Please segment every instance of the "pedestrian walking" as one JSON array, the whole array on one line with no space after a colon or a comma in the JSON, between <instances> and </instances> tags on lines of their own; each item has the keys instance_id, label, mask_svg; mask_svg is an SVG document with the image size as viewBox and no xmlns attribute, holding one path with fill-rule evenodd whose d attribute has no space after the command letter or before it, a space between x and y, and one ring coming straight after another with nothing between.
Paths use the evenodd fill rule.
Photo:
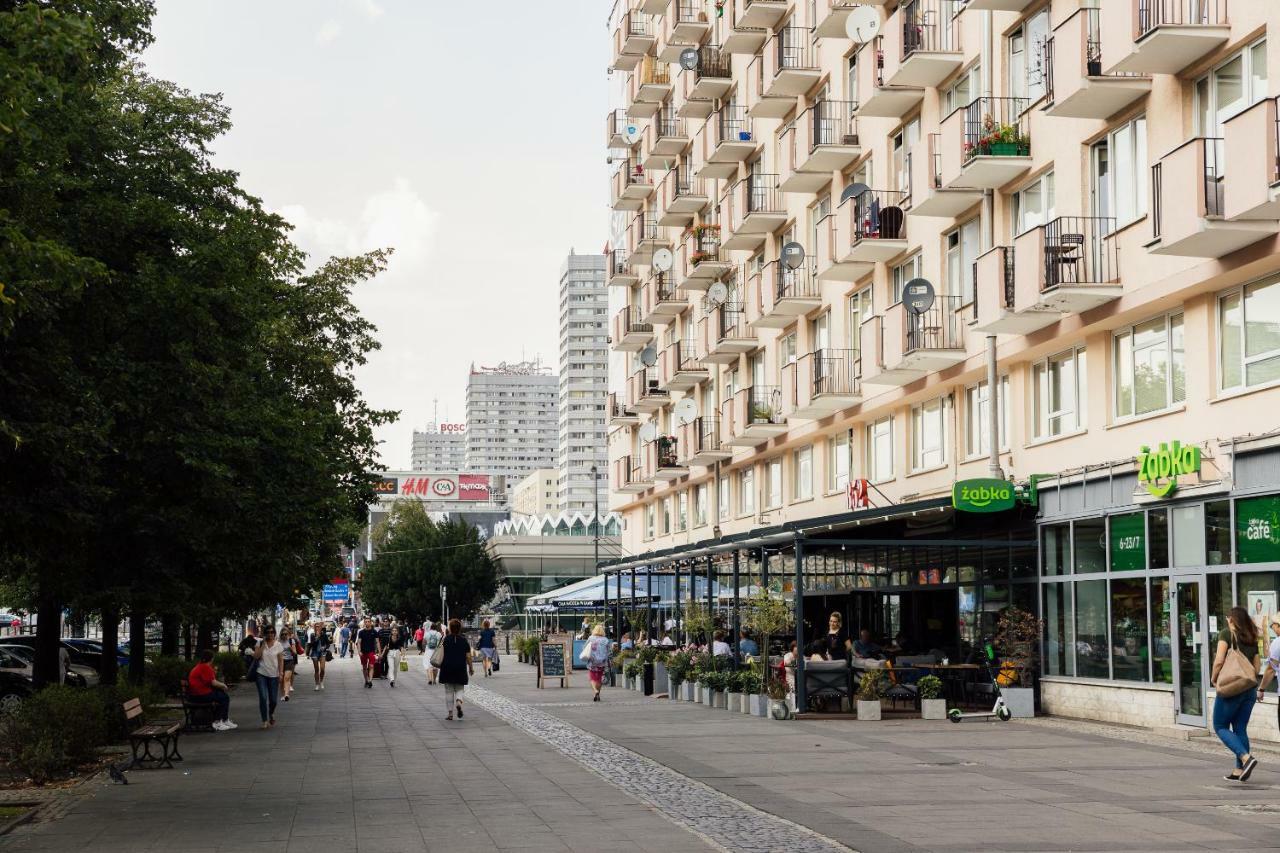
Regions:
<instances>
[{"instance_id":1,"label":"pedestrian walking","mask_svg":"<svg viewBox=\"0 0 1280 853\"><path fill-rule=\"evenodd\" d=\"M478 644L478 649L482 660L484 677L490 677L492 673L492 666L497 657L497 650L495 637L496 633L491 626L491 622L486 619L482 623Z\"/></svg>"},{"instance_id":2,"label":"pedestrian walking","mask_svg":"<svg viewBox=\"0 0 1280 853\"><path fill-rule=\"evenodd\" d=\"M284 647L277 637L276 628L268 627L265 631L264 640L256 646L253 652L253 658L257 665L256 683L258 692L260 713L262 720L261 728L266 729L275 725L274 715L277 707L281 674L284 668Z\"/></svg>"},{"instance_id":3,"label":"pedestrian walking","mask_svg":"<svg viewBox=\"0 0 1280 853\"><path fill-rule=\"evenodd\" d=\"M396 625L391 630L387 645L387 656L386 667L389 678L389 686L393 689L396 685L396 678L400 662L406 654L406 637L400 626Z\"/></svg>"},{"instance_id":4,"label":"pedestrian walking","mask_svg":"<svg viewBox=\"0 0 1280 853\"><path fill-rule=\"evenodd\" d=\"M442 639L443 651L443 659L440 667L439 680L445 687L445 698L448 711L446 719L453 720L455 711L459 720L463 717L462 697L470 675L474 675L472 652L469 643L462 635L461 621L455 618L449 621L449 634Z\"/></svg>"},{"instance_id":5,"label":"pedestrian walking","mask_svg":"<svg viewBox=\"0 0 1280 853\"><path fill-rule=\"evenodd\" d=\"M580 654L580 658L588 663L588 676L593 692L593 702L601 702L601 691L605 674L609 665L610 649L611 644L607 637L603 623L597 623L591 630L591 635Z\"/></svg>"},{"instance_id":6,"label":"pedestrian walking","mask_svg":"<svg viewBox=\"0 0 1280 853\"><path fill-rule=\"evenodd\" d=\"M424 640L425 631L421 625L414 630L414 640L420 656L424 653L425 645Z\"/></svg>"},{"instance_id":7,"label":"pedestrian walking","mask_svg":"<svg viewBox=\"0 0 1280 853\"><path fill-rule=\"evenodd\" d=\"M1213 727L1218 736L1235 757L1235 769L1223 779L1239 782L1246 782L1257 766L1257 760L1251 753L1247 730L1253 708L1257 700L1258 640L1255 626L1246 609L1234 606L1228 613L1227 630L1219 634L1211 675L1211 682L1217 691L1213 710Z\"/></svg>"},{"instance_id":8,"label":"pedestrian walking","mask_svg":"<svg viewBox=\"0 0 1280 853\"><path fill-rule=\"evenodd\" d=\"M339 635L340 647L339 657L345 658L348 654L350 639L351 639L349 626L344 623L340 628L338 634Z\"/></svg>"},{"instance_id":9,"label":"pedestrian walking","mask_svg":"<svg viewBox=\"0 0 1280 853\"><path fill-rule=\"evenodd\" d=\"M426 650L424 658L424 666L428 675L428 685L433 685L438 681L439 669L431 664L435 650L443 638L440 623L431 623L424 635Z\"/></svg>"},{"instance_id":10,"label":"pedestrian walking","mask_svg":"<svg viewBox=\"0 0 1280 853\"><path fill-rule=\"evenodd\" d=\"M281 700L286 702L290 701L290 696L293 690L293 683L297 662L302 650L293 628L285 627L282 632L281 643L283 647L281 681L280 688Z\"/></svg>"},{"instance_id":11,"label":"pedestrian walking","mask_svg":"<svg viewBox=\"0 0 1280 853\"><path fill-rule=\"evenodd\" d=\"M317 622L312 631L307 648L307 656L311 660L313 667L314 691L324 690L324 681L326 665L328 661L332 659L332 641L325 623Z\"/></svg>"},{"instance_id":12,"label":"pedestrian walking","mask_svg":"<svg viewBox=\"0 0 1280 853\"><path fill-rule=\"evenodd\" d=\"M359 647L361 663L365 681L366 688L372 688L372 680L374 672L381 650L381 644L377 632L373 627L372 621L366 617L363 628L357 632L356 641Z\"/></svg>"},{"instance_id":13,"label":"pedestrian walking","mask_svg":"<svg viewBox=\"0 0 1280 853\"><path fill-rule=\"evenodd\" d=\"M382 680L387 679L387 655L391 633L390 621L379 620L375 620L375 628L378 633L380 648L375 674L375 678Z\"/></svg>"}]
</instances>

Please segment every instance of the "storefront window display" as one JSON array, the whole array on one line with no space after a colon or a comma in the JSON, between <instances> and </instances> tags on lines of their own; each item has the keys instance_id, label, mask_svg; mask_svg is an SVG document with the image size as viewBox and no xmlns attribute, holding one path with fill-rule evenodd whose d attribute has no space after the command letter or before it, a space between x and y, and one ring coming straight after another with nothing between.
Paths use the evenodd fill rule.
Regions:
<instances>
[{"instance_id":1,"label":"storefront window display","mask_svg":"<svg viewBox=\"0 0 1280 853\"><path fill-rule=\"evenodd\" d=\"M1280 562L1280 494L1237 500L1235 527L1238 562L1244 564Z\"/></svg>"},{"instance_id":2,"label":"storefront window display","mask_svg":"<svg viewBox=\"0 0 1280 853\"><path fill-rule=\"evenodd\" d=\"M1076 574L1088 574L1106 571L1106 554L1105 545L1106 537L1104 520L1099 518L1078 520L1073 525L1073 545L1074 567Z\"/></svg>"},{"instance_id":3,"label":"storefront window display","mask_svg":"<svg viewBox=\"0 0 1280 853\"><path fill-rule=\"evenodd\" d=\"M1140 578L1111 579L1111 620L1112 678L1119 680L1146 682L1150 680L1149 626L1148 622L1146 580Z\"/></svg>"},{"instance_id":4,"label":"storefront window display","mask_svg":"<svg viewBox=\"0 0 1280 853\"><path fill-rule=\"evenodd\" d=\"M1146 526L1144 513L1139 512L1109 516L1110 532L1109 542L1111 571L1141 571L1147 563L1146 548Z\"/></svg>"},{"instance_id":5,"label":"storefront window display","mask_svg":"<svg viewBox=\"0 0 1280 853\"><path fill-rule=\"evenodd\" d=\"M1076 676L1105 679L1109 677L1107 609L1107 592L1105 579L1075 582L1075 662Z\"/></svg>"},{"instance_id":6,"label":"storefront window display","mask_svg":"<svg viewBox=\"0 0 1280 853\"><path fill-rule=\"evenodd\" d=\"M1071 653L1074 638L1071 599L1071 585L1067 583L1054 583L1043 586L1043 607L1042 612L1045 633L1044 644L1044 670L1047 675L1067 676L1074 675L1074 659Z\"/></svg>"},{"instance_id":7,"label":"storefront window display","mask_svg":"<svg viewBox=\"0 0 1280 853\"><path fill-rule=\"evenodd\" d=\"M1173 684L1171 638L1171 613L1170 582L1168 578L1150 578L1150 604L1152 677L1156 683Z\"/></svg>"}]
</instances>

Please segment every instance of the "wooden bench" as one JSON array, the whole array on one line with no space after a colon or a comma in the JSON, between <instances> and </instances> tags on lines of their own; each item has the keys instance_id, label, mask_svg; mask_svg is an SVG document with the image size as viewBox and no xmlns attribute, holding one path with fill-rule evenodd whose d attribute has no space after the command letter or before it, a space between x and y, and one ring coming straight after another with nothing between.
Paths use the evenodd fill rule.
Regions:
<instances>
[{"instance_id":1,"label":"wooden bench","mask_svg":"<svg viewBox=\"0 0 1280 853\"><path fill-rule=\"evenodd\" d=\"M183 725L177 721L158 721L147 724L140 699L134 698L122 704L127 725L136 726L130 731L129 736L132 749L134 766L153 764L158 767L173 767L172 761L183 761L178 749L178 741ZM160 750L159 756L153 752L153 745L158 746Z\"/></svg>"},{"instance_id":2,"label":"wooden bench","mask_svg":"<svg viewBox=\"0 0 1280 853\"><path fill-rule=\"evenodd\" d=\"M213 724L217 707L211 702L192 702L189 695L189 681L184 678L181 682L181 708L185 718L184 731L213 731Z\"/></svg>"}]
</instances>

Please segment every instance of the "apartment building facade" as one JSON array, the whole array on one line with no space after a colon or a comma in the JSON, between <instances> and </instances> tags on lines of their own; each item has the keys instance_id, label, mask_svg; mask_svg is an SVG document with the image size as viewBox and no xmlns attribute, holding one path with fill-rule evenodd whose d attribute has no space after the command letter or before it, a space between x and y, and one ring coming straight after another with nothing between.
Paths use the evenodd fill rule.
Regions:
<instances>
[{"instance_id":1,"label":"apartment building facade","mask_svg":"<svg viewBox=\"0 0 1280 853\"><path fill-rule=\"evenodd\" d=\"M414 430L412 438L411 455L411 469L420 471L435 470L456 470L464 468L466 447L464 424L440 424L431 426L424 430Z\"/></svg>"},{"instance_id":2,"label":"apartment building facade","mask_svg":"<svg viewBox=\"0 0 1280 853\"><path fill-rule=\"evenodd\" d=\"M558 469L548 468L535 471L525 477L510 490L510 510L514 516L532 517L553 514L557 511L559 474Z\"/></svg>"},{"instance_id":3,"label":"apartment building facade","mask_svg":"<svg viewBox=\"0 0 1280 853\"><path fill-rule=\"evenodd\" d=\"M536 470L555 467L558 437L558 378L539 362L512 363L503 363L495 367L473 367L468 377L466 392L466 470L502 476L511 487Z\"/></svg>"},{"instance_id":4,"label":"apartment building facade","mask_svg":"<svg viewBox=\"0 0 1280 853\"><path fill-rule=\"evenodd\" d=\"M1232 604L1263 614L1280 609L1280 171L1276 96L1280 6L1195 0L888 0L857 4L834 0L619 0L611 19L613 71L626 76L627 101L605 117L614 171L610 203L629 223L608 254L607 279L627 300L611 321L611 345L632 359L626 384L609 395L611 507L625 517L623 569L733 572L792 595L802 623L825 624L825 606L883 635L917 632L919 643L964 654L993 633L999 614L1012 603L1045 619L1039 682L1042 707L1056 713L1147 724L1205 723L1213 707L1207 672L1219 626ZM1004 512L982 512L956 485L983 478L1012 483Z\"/></svg>"},{"instance_id":5,"label":"apartment building facade","mask_svg":"<svg viewBox=\"0 0 1280 853\"><path fill-rule=\"evenodd\" d=\"M559 429L557 506L563 512L592 512L607 505L607 474L606 407L608 388L608 291L605 282L605 256L597 254L578 254L571 251L561 268L559 287Z\"/></svg>"}]
</instances>

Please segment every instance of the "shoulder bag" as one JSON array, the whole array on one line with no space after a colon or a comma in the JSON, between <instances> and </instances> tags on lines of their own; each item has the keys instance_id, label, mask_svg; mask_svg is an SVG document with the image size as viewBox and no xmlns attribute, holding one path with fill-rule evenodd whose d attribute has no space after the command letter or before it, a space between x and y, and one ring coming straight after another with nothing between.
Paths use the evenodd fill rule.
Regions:
<instances>
[{"instance_id":1,"label":"shoulder bag","mask_svg":"<svg viewBox=\"0 0 1280 853\"><path fill-rule=\"evenodd\" d=\"M1228 699L1256 688L1258 681L1258 674L1250 659L1239 648L1234 632L1230 632L1229 647L1215 685L1217 695Z\"/></svg>"},{"instance_id":2,"label":"shoulder bag","mask_svg":"<svg viewBox=\"0 0 1280 853\"><path fill-rule=\"evenodd\" d=\"M431 656L430 660L431 666L438 669L443 665L444 659L444 652L445 644L442 639L436 646Z\"/></svg>"}]
</instances>

